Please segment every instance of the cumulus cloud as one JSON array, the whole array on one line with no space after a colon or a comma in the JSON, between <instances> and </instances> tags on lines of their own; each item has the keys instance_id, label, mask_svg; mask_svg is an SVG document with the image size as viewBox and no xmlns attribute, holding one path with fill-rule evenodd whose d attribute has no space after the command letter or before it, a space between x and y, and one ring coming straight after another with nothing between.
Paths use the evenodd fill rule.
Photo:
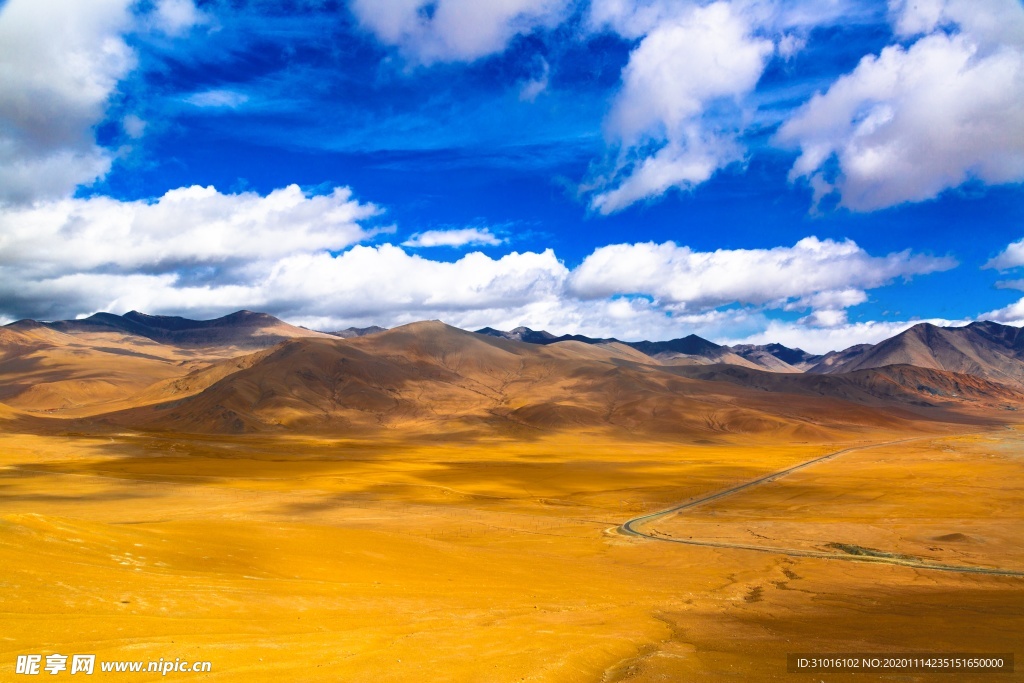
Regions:
<instances>
[{"instance_id":1,"label":"cumulus cloud","mask_svg":"<svg viewBox=\"0 0 1024 683\"><path fill-rule=\"evenodd\" d=\"M209 19L189 0L160 0L144 12L134 0L10 0L0 4L0 204L23 203L68 196L79 186L90 184L108 174L116 152L96 144L95 127L103 121L111 98L117 93L118 83L136 67L137 57L124 36L134 33L159 32L176 37ZM146 123L130 114L121 121L129 138L140 138Z\"/></svg>"},{"instance_id":2,"label":"cumulus cloud","mask_svg":"<svg viewBox=\"0 0 1024 683\"><path fill-rule=\"evenodd\" d=\"M175 36L183 34L193 27L209 22L209 18L194 5L193 0L159 0L151 17L151 21L155 28L169 35Z\"/></svg>"},{"instance_id":3,"label":"cumulus cloud","mask_svg":"<svg viewBox=\"0 0 1024 683\"><path fill-rule=\"evenodd\" d=\"M990 311L979 316L979 319L988 320L1016 326L1024 326L1024 297L1018 301L1001 308ZM1018 287L1008 287L1015 289Z\"/></svg>"},{"instance_id":4,"label":"cumulus cloud","mask_svg":"<svg viewBox=\"0 0 1024 683\"><path fill-rule=\"evenodd\" d=\"M121 201L104 197L56 200L5 210L0 217L0 317L70 318L100 310L122 313L130 310L209 317L240 308L263 310L310 327L329 328L374 324L393 325L434 317L467 328L526 325L554 330L630 339L679 337L693 332L719 337L754 333L767 323L766 312L781 309L809 312L799 325L807 329L846 326L845 310L866 300L866 290L903 278L953 267L952 260L902 252L876 258L853 243L807 238L788 248L700 252L668 242L601 246L572 270L551 250L507 253L495 258L474 250L453 261L433 259L392 244L365 244L386 230L372 228L380 209L354 199L348 188L314 196L291 185L263 196L255 193L224 194L211 187L178 188L152 201ZM470 228L418 234L405 247L501 241L486 229Z\"/></svg>"},{"instance_id":5,"label":"cumulus cloud","mask_svg":"<svg viewBox=\"0 0 1024 683\"><path fill-rule=\"evenodd\" d=\"M106 105L119 80L132 69L136 60L121 35L131 26L131 0L82 0L74 3L61 0L11 0L0 6L0 202L26 202L42 197L59 197L108 173L112 155L96 144L92 127L104 117Z\"/></svg>"},{"instance_id":6,"label":"cumulus cloud","mask_svg":"<svg viewBox=\"0 0 1024 683\"><path fill-rule=\"evenodd\" d=\"M744 96L753 90L775 45L769 40L755 36L747 19L726 2L718 2L705 7L693 7L677 16L664 17L665 9L652 5L623 19L606 6L607 15L592 20L610 22L628 33L647 28L646 24L654 23L631 54L622 76L623 84L607 123L611 136L622 145L623 151L608 188L597 193L590 202L593 209L608 215L640 200L661 195L672 188L688 189L709 179L716 170L743 158L745 150L738 140L742 126L736 116L704 117L707 108L723 101L738 109Z\"/></svg>"},{"instance_id":7,"label":"cumulus cloud","mask_svg":"<svg viewBox=\"0 0 1024 683\"><path fill-rule=\"evenodd\" d=\"M789 33L782 36L778 43L778 52L780 56L787 60L791 59L806 47L807 41L807 37L794 33Z\"/></svg>"},{"instance_id":8,"label":"cumulus cloud","mask_svg":"<svg viewBox=\"0 0 1024 683\"><path fill-rule=\"evenodd\" d=\"M609 30L629 39L641 38L666 20L676 18L682 13L693 8L694 4L690 2L667 2L663 0L591 0L587 15L587 20L591 31Z\"/></svg>"},{"instance_id":9,"label":"cumulus cloud","mask_svg":"<svg viewBox=\"0 0 1024 683\"><path fill-rule=\"evenodd\" d=\"M431 230L412 235L409 239L402 243L402 246L417 248L422 247L458 247L480 245L496 246L502 244L504 240L496 236L487 228L463 228L465 229L442 230Z\"/></svg>"},{"instance_id":10,"label":"cumulus cloud","mask_svg":"<svg viewBox=\"0 0 1024 683\"><path fill-rule=\"evenodd\" d=\"M1019 267L1024 265L1024 238L1023 239L1010 243L1004 250L984 264L983 268L988 269L1007 270Z\"/></svg>"},{"instance_id":11,"label":"cumulus cloud","mask_svg":"<svg viewBox=\"0 0 1024 683\"><path fill-rule=\"evenodd\" d=\"M817 200L837 191L841 205L860 212L930 199L973 178L992 185L1024 180L1024 121L1020 104L1024 99L1024 6L1016 0L917 0L892 2L896 31L905 37L921 36L908 47L893 45L863 58L854 70L811 99L781 127L775 142L801 151L789 177L809 179ZM838 171L829 171L834 160Z\"/></svg>"},{"instance_id":12,"label":"cumulus cloud","mask_svg":"<svg viewBox=\"0 0 1024 683\"><path fill-rule=\"evenodd\" d=\"M307 196L295 185L262 196L252 193L225 195L208 186L173 189L155 201L124 202L105 197L56 200L23 207L11 207L0 213L0 295L7 313L19 316L73 310L107 308L125 292L136 293L187 285L189 280L212 280L216 286L265 275L277 261L292 254L343 249L374 234L359 223L379 212L375 206L356 202L348 189L339 188L326 195ZM81 284L67 289L63 285L73 281Z\"/></svg>"},{"instance_id":13,"label":"cumulus cloud","mask_svg":"<svg viewBox=\"0 0 1024 683\"><path fill-rule=\"evenodd\" d=\"M763 31L778 36L782 41L788 32L796 31L788 40L793 40L813 28L842 20L855 22L874 14L873 3L866 3L861 0L730 0L731 7ZM630 39L640 38L664 22L673 20L697 6L711 4L701 0L591 0L586 15L588 28L592 31L610 30Z\"/></svg>"},{"instance_id":14,"label":"cumulus cloud","mask_svg":"<svg viewBox=\"0 0 1024 683\"><path fill-rule=\"evenodd\" d=\"M1002 251L983 265L984 269L995 269L1001 271L1011 270L1024 266L1024 238L1011 243ZM987 312L982 317L993 321L1020 326L1024 326L1024 298L1003 308ZM1024 279L997 281L994 286L998 289L1004 289L1024 291Z\"/></svg>"},{"instance_id":15,"label":"cumulus cloud","mask_svg":"<svg viewBox=\"0 0 1024 683\"><path fill-rule=\"evenodd\" d=\"M129 137L133 139L140 139L144 134L148 123L137 116L133 114L128 114L122 121L122 128Z\"/></svg>"},{"instance_id":16,"label":"cumulus cloud","mask_svg":"<svg viewBox=\"0 0 1024 683\"><path fill-rule=\"evenodd\" d=\"M912 36L930 33L940 28L958 27L984 47L997 47L1001 45L1021 45L1024 41L1024 13L1018 0L890 0L889 4L896 30L901 36Z\"/></svg>"},{"instance_id":17,"label":"cumulus cloud","mask_svg":"<svg viewBox=\"0 0 1024 683\"><path fill-rule=\"evenodd\" d=\"M619 151L611 170L582 188L591 194L591 208L603 214L617 212L639 201L660 197L673 189L689 190L709 180L719 170L746 159L748 149L744 139L756 117L754 92L770 58L776 54L788 60L804 49L810 30L839 20L855 19L869 11L858 0L737 0L710 2L667 0L591 0L586 16L586 27L593 32L611 31L629 40L640 40L622 74L622 87L606 123L610 141Z\"/></svg>"},{"instance_id":18,"label":"cumulus cloud","mask_svg":"<svg viewBox=\"0 0 1024 683\"><path fill-rule=\"evenodd\" d=\"M277 297L300 297L307 302L305 309L313 313L336 313L339 305L344 312L357 316L399 314L422 320L424 313L443 312L449 317L463 312L502 308L513 308L557 296L568 271L550 249L541 252L511 253L495 259L478 252L469 253L454 262L436 261L408 253L399 247L386 244L378 246L357 246L337 256L321 253L292 256L279 262L269 280L260 285Z\"/></svg>"},{"instance_id":19,"label":"cumulus cloud","mask_svg":"<svg viewBox=\"0 0 1024 683\"><path fill-rule=\"evenodd\" d=\"M864 290L879 287L897 279L946 270L957 266L952 258L917 255L904 251L881 257L872 256L850 240L839 242L808 237L789 247L766 249L743 249L697 252L671 242L609 245L596 250L572 273L571 290L582 298L601 298L620 293L647 294L663 305L683 310L709 309L733 303L781 307L798 300L803 305L835 309L864 302Z\"/></svg>"},{"instance_id":20,"label":"cumulus cloud","mask_svg":"<svg viewBox=\"0 0 1024 683\"><path fill-rule=\"evenodd\" d=\"M514 36L528 34L541 27L552 27L561 22L570 6L569 0L496 0L485 2L474 0L352 0L351 9L360 22L383 43L397 47L410 60L423 64L442 62L469 61L502 51Z\"/></svg>"}]
</instances>

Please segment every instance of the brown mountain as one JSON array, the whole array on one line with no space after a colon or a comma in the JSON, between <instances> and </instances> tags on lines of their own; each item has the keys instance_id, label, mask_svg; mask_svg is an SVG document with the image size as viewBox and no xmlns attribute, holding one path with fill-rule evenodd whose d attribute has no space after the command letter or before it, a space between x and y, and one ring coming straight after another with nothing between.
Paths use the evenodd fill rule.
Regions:
<instances>
[{"instance_id":1,"label":"brown mountain","mask_svg":"<svg viewBox=\"0 0 1024 683\"><path fill-rule=\"evenodd\" d=\"M557 336L545 331L536 331L526 327L518 327L509 331L504 331L486 327L476 331L477 334L541 345L546 345L571 341L594 345L618 344L630 347L652 358L668 363L686 365L699 365L725 363L754 368L763 366L755 360L749 360L735 353L730 347L719 345L692 334L682 338L654 342L648 341L626 342L611 338L594 338L581 335L566 335Z\"/></svg>"},{"instance_id":2,"label":"brown mountain","mask_svg":"<svg viewBox=\"0 0 1024 683\"><path fill-rule=\"evenodd\" d=\"M573 335L557 336L523 327L507 332L486 328L477 333L543 345L557 344L569 339L591 344L615 342L629 346L664 364L687 366L712 366L727 365L778 373L841 374L893 365L906 365L973 376L1024 390L1024 332L1019 328L988 322L976 322L966 326L945 328L923 323L878 344L860 344L843 350L817 355L779 344L722 346L694 335L662 342L624 342Z\"/></svg>"},{"instance_id":3,"label":"brown mountain","mask_svg":"<svg viewBox=\"0 0 1024 683\"><path fill-rule=\"evenodd\" d=\"M772 344L764 345L736 345L729 348L732 352L754 366L774 372L796 373L802 372L809 366L809 362L820 358L798 349L790 349L780 344Z\"/></svg>"},{"instance_id":4,"label":"brown mountain","mask_svg":"<svg viewBox=\"0 0 1024 683\"><path fill-rule=\"evenodd\" d=\"M341 330L324 332L327 334L341 338L350 338L364 336L385 331L387 329L379 326L371 326L363 328L351 327Z\"/></svg>"},{"instance_id":5,"label":"brown mountain","mask_svg":"<svg viewBox=\"0 0 1024 683\"><path fill-rule=\"evenodd\" d=\"M102 421L119 427L209 433L293 429L350 433L410 429L431 433L466 430L495 434L560 428L609 429L690 437L715 431L811 433L849 424L891 424L893 420L950 419L951 411L987 412L990 419L1024 402L1020 329L988 323L946 329L923 324L878 345L865 345L820 357L779 345L724 347L693 336L667 342L624 342L586 338L557 338L523 328L512 333L471 333L431 321L344 339L291 326L267 315L243 311L208 322L161 316L99 314L83 320L46 323L23 321L0 328L0 402L7 413ZM810 372L799 371L817 359Z\"/></svg>"},{"instance_id":6,"label":"brown mountain","mask_svg":"<svg viewBox=\"0 0 1024 683\"><path fill-rule=\"evenodd\" d=\"M867 405L879 406L896 403L915 406L932 407L955 404L971 404L982 409L1013 410L1024 400L1024 392L1011 386L986 380L972 375L906 365L896 364L838 374L802 374L769 372L725 365L684 368L675 371L686 376L707 381L727 382L768 392L830 397Z\"/></svg>"},{"instance_id":7,"label":"brown mountain","mask_svg":"<svg viewBox=\"0 0 1024 683\"><path fill-rule=\"evenodd\" d=\"M218 361L276 345L285 340L300 337L327 337L323 334L290 325L266 314L241 311L213 320L201 321L169 316L152 316L132 311L122 316L102 312L80 320L49 322L22 320L0 328L0 401L18 409L70 416L91 414L136 404L147 398L157 401L161 393L152 387L181 379Z\"/></svg>"},{"instance_id":8,"label":"brown mountain","mask_svg":"<svg viewBox=\"0 0 1024 683\"><path fill-rule=\"evenodd\" d=\"M969 375L1024 389L1024 336L1021 329L992 322L976 322L963 327L938 327L932 324L922 323L878 344L849 350L844 358L828 365L820 364L810 369L812 373L837 374L892 365L908 365Z\"/></svg>"},{"instance_id":9,"label":"brown mountain","mask_svg":"<svg viewBox=\"0 0 1024 683\"><path fill-rule=\"evenodd\" d=\"M302 337L323 337L328 335L288 324L268 314L242 310L213 320L195 320L174 316L155 316L132 311L121 316L108 313L97 313L84 319L46 323L37 323L54 330L70 334L86 332L114 331L146 338L157 342L181 347L226 346L248 349L267 348L287 339ZM19 326L21 322L11 324Z\"/></svg>"},{"instance_id":10,"label":"brown mountain","mask_svg":"<svg viewBox=\"0 0 1024 683\"><path fill-rule=\"evenodd\" d=\"M176 432L222 433L290 430L355 434L401 431L439 435L464 433L523 436L551 429L608 430L695 439L722 432L826 436L834 429L852 425L893 426L931 418L946 419L945 413L925 414L937 405L967 401L967 389L954 396L950 382L981 392L992 391L1009 400L1022 397L995 385L973 384L963 378L929 378L940 394L906 387L911 381L782 375L734 366L714 366L725 370L664 364L620 343L590 344L572 341L538 345L471 333L435 321L414 324L350 340L314 338L293 340L238 360L234 371L221 373L182 391L181 398L100 416L100 421L117 426ZM807 384L784 382L794 376ZM743 374L724 377L721 372Z\"/></svg>"}]
</instances>

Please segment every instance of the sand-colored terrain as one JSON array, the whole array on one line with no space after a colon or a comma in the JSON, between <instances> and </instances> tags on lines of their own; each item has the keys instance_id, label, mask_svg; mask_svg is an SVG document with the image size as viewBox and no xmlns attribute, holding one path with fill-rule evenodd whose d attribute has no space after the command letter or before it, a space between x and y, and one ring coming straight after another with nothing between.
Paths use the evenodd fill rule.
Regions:
<instances>
[{"instance_id":1,"label":"sand-colored terrain","mask_svg":"<svg viewBox=\"0 0 1024 683\"><path fill-rule=\"evenodd\" d=\"M0 331L0 680L13 679L18 654L95 654L100 661L210 661L212 673L168 673L170 677L222 681L739 681L824 679L785 672L787 652L1013 652L1024 630L1024 579L846 561L855 551L949 564L1023 571L1024 432L1006 426L1024 402L1017 390L971 376L899 366L832 376L774 375L749 368L667 364L627 346L570 341L541 346L473 334L431 321L346 341L295 328L267 316L244 312L206 323L133 314L46 325L19 322ZM858 449L646 526L658 541L620 533L623 522L851 447ZM825 558L665 542L668 537L831 553ZM158 680L161 674L96 672L108 680ZM925 676L892 675L887 680L931 680Z\"/></svg>"},{"instance_id":2,"label":"sand-colored terrain","mask_svg":"<svg viewBox=\"0 0 1024 683\"><path fill-rule=\"evenodd\" d=\"M1024 546L1020 542L1024 513L1017 504L1024 498L1024 480L1020 480L1021 445L1017 431L1009 433L992 432L934 441L922 440L853 452L829 462L803 469L780 479L678 513L650 525L648 529L665 536L844 553L848 555L903 559L983 568L1008 567L1024 571Z\"/></svg>"},{"instance_id":3,"label":"sand-colored terrain","mask_svg":"<svg viewBox=\"0 0 1024 683\"><path fill-rule=\"evenodd\" d=\"M713 446L618 440L598 434L564 433L528 441L501 439L468 443L282 437L105 436L101 438L16 435L0 436L0 551L4 560L0 606L0 679L10 679L16 654L90 652L102 659L186 658L214 663L202 680L419 681L822 680L784 672L787 651L1014 651L1024 626L1024 580L685 546L620 536L614 528L625 519L830 452L844 443L769 443L739 436ZM838 541L911 553L932 542L934 556L982 565L1024 564L1014 532L1022 530L1022 488L994 482L1021 478L1020 433L1003 430L965 437L943 437L850 454L700 510L700 527L722 538L753 538L750 531L787 538L802 523L799 542ZM696 533L681 517L658 525L666 533ZM885 533L886 520L898 520L902 545ZM161 676L123 674L125 680L155 680ZM960 533L971 540L928 540ZM899 435L877 432L872 440L887 441ZM931 680L902 675L888 680Z\"/></svg>"}]
</instances>

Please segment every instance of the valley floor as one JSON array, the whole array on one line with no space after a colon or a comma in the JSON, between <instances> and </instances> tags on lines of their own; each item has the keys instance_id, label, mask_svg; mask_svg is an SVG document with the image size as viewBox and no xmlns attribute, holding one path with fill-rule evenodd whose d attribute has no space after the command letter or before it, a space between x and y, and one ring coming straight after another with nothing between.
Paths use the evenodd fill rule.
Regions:
<instances>
[{"instance_id":1,"label":"valley floor","mask_svg":"<svg viewBox=\"0 0 1024 683\"><path fill-rule=\"evenodd\" d=\"M449 444L425 439L354 441L297 437L77 436L0 434L0 680L13 679L18 654L89 653L101 660L210 660L213 673L123 674L124 680L301 681L819 681L822 675L786 674L787 652L1012 652L1024 634L1024 580L667 543L622 535L616 528L631 517L732 486L845 447L890 441L906 436L878 431L828 443L777 443L753 437L724 437L715 443L685 444L566 433L530 441L498 439ZM1001 428L970 434L934 434L916 441L858 450L649 525L664 536L847 552L853 547L950 563L1024 570L1024 432ZM936 675L895 675L881 680L934 680ZM987 675L972 680L1023 678L1022 674Z\"/></svg>"}]
</instances>

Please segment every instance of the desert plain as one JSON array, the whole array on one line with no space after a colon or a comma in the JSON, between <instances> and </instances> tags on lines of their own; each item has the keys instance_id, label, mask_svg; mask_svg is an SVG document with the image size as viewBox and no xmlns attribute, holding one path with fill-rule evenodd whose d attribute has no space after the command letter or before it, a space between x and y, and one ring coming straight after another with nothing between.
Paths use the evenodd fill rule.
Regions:
<instances>
[{"instance_id":1,"label":"desert plain","mask_svg":"<svg viewBox=\"0 0 1024 683\"><path fill-rule=\"evenodd\" d=\"M12 680L18 654L92 653L100 660L183 660L212 662L211 673L170 673L167 677L219 681L844 681L1017 680L1022 674L799 674L786 671L787 652L1015 652L1024 630L1024 427L1015 420L1014 391L985 402L897 405L708 381L649 366L629 349L574 344L537 348L426 323L353 340L306 338L257 351L235 348L215 354L102 331L95 337L8 342L3 375L9 389L0 418L0 680ZM731 489L840 450L846 452L713 500L639 523L640 537L621 528L627 521ZM95 673L111 680L161 680L161 673Z\"/></svg>"}]
</instances>

